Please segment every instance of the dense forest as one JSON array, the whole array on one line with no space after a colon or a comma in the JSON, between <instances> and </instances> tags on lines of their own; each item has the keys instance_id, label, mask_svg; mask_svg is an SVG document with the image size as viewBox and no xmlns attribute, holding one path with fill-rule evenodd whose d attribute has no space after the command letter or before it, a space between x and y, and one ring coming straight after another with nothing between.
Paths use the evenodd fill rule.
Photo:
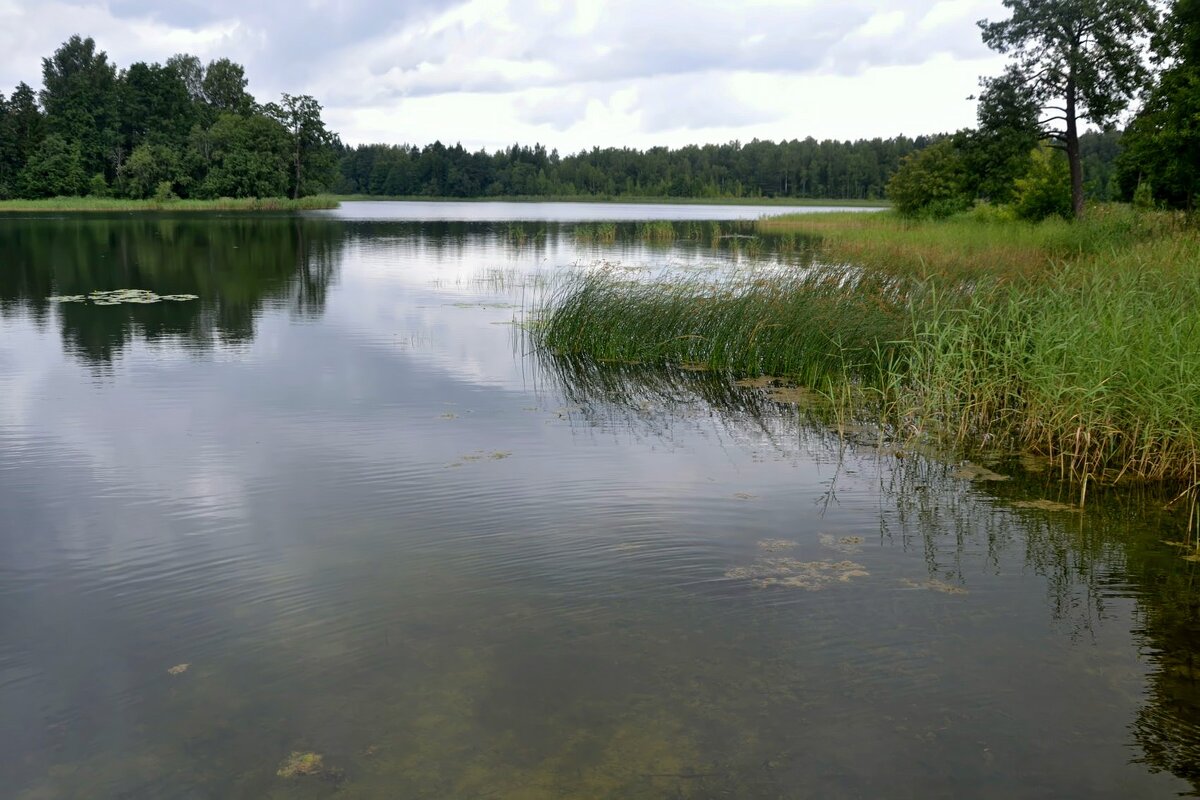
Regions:
<instances>
[{"instance_id":1,"label":"dense forest","mask_svg":"<svg viewBox=\"0 0 1200 800\"><path fill-rule=\"evenodd\" d=\"M543 196L607 196L705 198L773 197L854 200L883 200L886 186L903 159L945 136L901 137L850 141L804 139L779 142L763 141L641 150L625 148L598 148L563 157L540 146L516 146L490 153L436 143L423 147L374 144L345 149L340 159L336 190L343 194L462 197ZM1109 199L1110 182L1119 134L1088 133L1084 139L1092 177L1088 190L1098 199Z\"/></svg>"},{"instance_id":2,"label":"dense forest","mask_svg":"<svg viewBox=\"0 0 1200 800\"><path fill-rule=\"evenodd\" d=\"M0 198L69 196L174 197L296 197L330 189L339 146L320 118L321 107L313 97L283 94L277 103L260 104L246 91L247 79L242 66L224 58L203 65L195 55L176 55L163 64L139 62L119 71L90 38L72 37L42 63L43 88L38 92L21 82L7 99L0 93Z\"/></svg>"},{"instance_id":3,"label":"dense forest","mask_svg":"<svg viewBox=\"0 0 1200 800\"><path fill-rule=\"evenodd\" d=\"M1178 0L1161 21L1151 0L1050 1L1004 0L1013 18L983 25L985 43L1014 59L1005 74L983 81L976 128L953 133L852 141L800 139L637 149L598 148L564 156L541 145L472 152L458 144L345 146L321 119L321 104L312 96L283 94L278 101L261 104L248 93L244 67L225 58L203 64L196 56L177 54L162 65L139 62L119 70L89 38L74 36L42 62L42 90L20 83L8 98L0 93L0 199L90 195L141 198L295 197L320 193L380 196L475 197L554 196L718 198L755 197L893 201L904 213L945 215L984 201L1023 209L1024 216L1081 213L1084 200L1130 199L1192 208L1200 180L1200 0ZM1135 97L1144 101L1124 133L1115 124ZM1102 26L1112 35L1095 37Z\"/></svg>"}]
</instances>

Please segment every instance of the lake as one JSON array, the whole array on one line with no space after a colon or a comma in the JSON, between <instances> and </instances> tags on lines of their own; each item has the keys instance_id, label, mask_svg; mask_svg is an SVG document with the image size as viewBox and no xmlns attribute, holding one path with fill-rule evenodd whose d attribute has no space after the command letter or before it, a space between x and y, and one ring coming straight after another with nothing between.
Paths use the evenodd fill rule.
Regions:
<instances>
[{"instance_id":1,"label":"lake","mask_svg":"<svg viewBox=\"0 0 1200 800\"><path fill-rule=\"evenodd\" d=\"M1200 598L1195 569L1168 542L1187 537L1187 520L1152 491L1098 491L1082 513L1048 466L1012 455L967 470L961 461L900 451L862 425L833 429L801 401L704 373L567 362L533 348L520 323L563 275L600 265L641 275L803 261L806 250L752 238L752 219L777 207L346 203L340 210L299 215L6 215L0 221L0 785L13 798L1150 798L1195 793L1200 785ZM60 302L52 299L129 288L182 297L157 303ZM673 237L647 237L643 222L674 219ZM615 220L610 236L592 237L588 224Z\"/></svg>"}]
</instances>

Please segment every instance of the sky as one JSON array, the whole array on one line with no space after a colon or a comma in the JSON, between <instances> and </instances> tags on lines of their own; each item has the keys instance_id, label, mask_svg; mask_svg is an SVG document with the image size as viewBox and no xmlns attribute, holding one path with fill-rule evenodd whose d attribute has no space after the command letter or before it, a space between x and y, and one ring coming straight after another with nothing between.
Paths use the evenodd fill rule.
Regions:
<instances>
[{"instance_id":1,"label":"sky","mask_svg":"<svg viewBox=\"0 0 1200 800\"><path fill-rule=\"evenodd\" d=\"M1007 17L1000 0L513 0L0 0L0 90L8 93L19 80L41 88L41 61L74 33L92 37L120 68L137 61L162 61L180 51L208 60L225 56L245 65L252 93L263 103L283 92L314 95L324 107L324 120L347 144L458 142L473 150L539 142L565 153L598 146L638 147L805 137L851 139L944 132L974 125L978 78L999 73L1005 61L982 45L976 21Z\"/></svg>"}]
</instances>

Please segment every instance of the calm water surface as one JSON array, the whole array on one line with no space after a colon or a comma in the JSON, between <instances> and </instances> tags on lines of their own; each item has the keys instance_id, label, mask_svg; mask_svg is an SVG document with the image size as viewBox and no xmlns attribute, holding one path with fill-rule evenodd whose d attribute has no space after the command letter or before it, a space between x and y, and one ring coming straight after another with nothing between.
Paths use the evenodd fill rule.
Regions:
<instances>
[{"instance_id":1,"label":"calm water surface","mask_svg":"<svg viewBox=\"0 0 1200 800\"><path fill-rule=\"evenodd\" d=\"M715 269L780 257L712 225L681 221L674 243L648 245L631 222L608 245L582 243L571 220L625 218L607 208L570 203L568 220L516 223L529 207L487 208L497 221L422 222L406 207L348 204L338 212L303 216L0 217L0 795L18 798L946 798L1172 797L1200 786L1200 711L1196 567L1163 542L1183 538L1186 523L1156 498L1101 494L1085 513L1030 507L1031 500L1071 501L1050 476L991 463L1013 481L982 483L955 477L955 465L895 455L861 435L844 439L800 410L708 376L572 366L532 352L513 322L559 275L601 263L630 270ZM121 287L200 295L194 302L107 306L48 302L47 297ZM287 778L276 773L292 752L321 754L319 774ZM678 218L694 220L705 207L685 206Z\"/></svg>"}]
</instances>

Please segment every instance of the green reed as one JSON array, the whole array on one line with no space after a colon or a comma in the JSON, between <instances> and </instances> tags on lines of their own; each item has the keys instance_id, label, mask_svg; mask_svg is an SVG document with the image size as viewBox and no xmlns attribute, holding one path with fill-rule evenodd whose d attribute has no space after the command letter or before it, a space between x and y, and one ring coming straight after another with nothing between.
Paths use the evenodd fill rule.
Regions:
<instances>
[{"instance_id":1,"label":"green reed","mask_svg":"<svg viewBox=\"0 0 1200 800\"><path fill-rule=\"evenodd\" d=\"M823 391L859 413L866 409L898 436L927 438L966 449L1024 450L1053 457L1065 476L1082 483L1127 479L1182 482L1193 499L1200 484L1200 236L1154 214L1143 220L1115 214L1086 228L1100 241L1085 241L1066 223L1011 227L1012 240L1022 247L1039 239L1041 269L1009 268L927 270L807 266L784 269L760 269L714 279L683 275L652 283L605 269L574 276L545 298L533 336L549 352L611 361L700 365L735 376L782 375ZM980 221L954 221L942 229L950 249L997 236L996 231L970 232ZM921 228L920 236L931 242L937 228Z\"/></svg>"}]
</instances>

